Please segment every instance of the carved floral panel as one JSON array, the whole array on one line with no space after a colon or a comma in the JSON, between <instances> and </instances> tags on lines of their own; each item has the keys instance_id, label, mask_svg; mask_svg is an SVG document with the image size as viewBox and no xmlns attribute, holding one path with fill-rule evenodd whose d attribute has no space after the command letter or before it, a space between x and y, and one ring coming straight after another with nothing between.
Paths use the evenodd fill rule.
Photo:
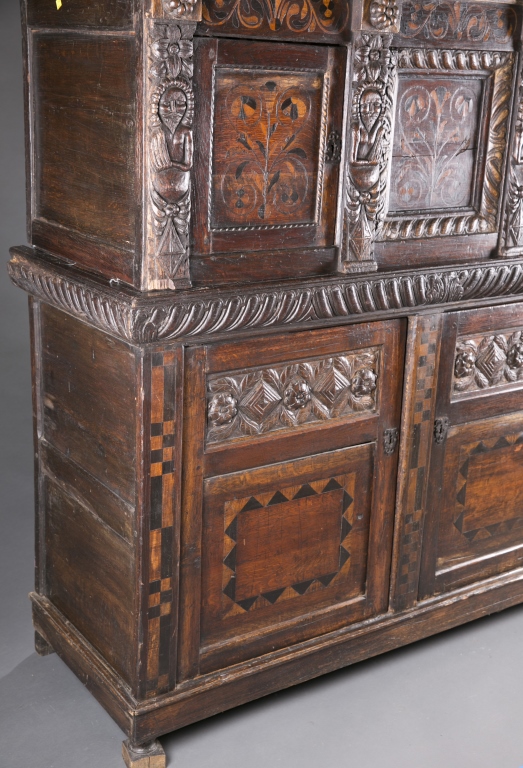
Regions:
<instances>
[{"instance_id":1,"label":"carved floral panel","mask_svg":"<svg viewBox=\"0 0 523 768\"><path fill-rule=\"evenodd\" d=\"M375 412L379 401L380 347L372 347L350 354L292 363L267 368L253 369L240 373L222 374L209 377L207 389L207 443L215 443L236 438L295 428L304 424L357 415L362 412Z\"/></svg>"},{"instance_id":2,"label":"carved floral panel","mask_svg":"<svg viewBox=\"0 0 523 768\"><path fill-rule=\"evenodd\" d=\"M482 80L478 78L464 78L460 75L453 78L419 77L414 80L410 74L399 78L392 163L389 211L427 211L449 208L471 207L473 203L473 186L483 88Z\"/></svg>"},{"instance_id":3,"label":"carved floral panel","mask_svg":"<svg viewBox=\"0 0 523 768\"><path fill-rule=\"evenodd\" d=\"M203 0L203 25L212 29L235 32L284 35L306 33L310 35L336 35L348 28L349 16L349 3L345 0Z\"/></svg>"},{"instance_id":4,"label":"carved floral panel","mask_svg":"<svg viewBox=\"0 0 523 768\"><path fill-rule=\"evenodd\" d=\"M514 56L511 52L463 51L409 48L398 51L398 95L395 108L396 117L388 212L375 238L381 241L497 232L498 227L499 206L509 124Z\"/></svg>"},{"instance_id":5,"label":"carved floral panel","mask_svg":"<svg viewBox=\"0 0 523 768\"><path fill-rule=\"evenodd\" d=\"M458 338L454 363L454 377L453 390L455 395L472 393L481 390L499 388L512 384L523 381L523 329L518 329L470 338Z\"/></svg>"},{"instance_id":6,"label":"carved floral panel","mask_svg":"<svg viewBox=\"0 0 523 768\"><path fill-rule=\"evenodd\" d=\"M474 43L494 42L502 45L510 42L517 26L517 15L513 6L478 2L471 3L430 0L405 0L402 5L400 31L403 37L434 42L453 40Z\"/></svg>"},{"instance_id":7,"label":"carved floral panel","mask_svg":"<svg viewBox=\"0 0 523 768\"><path fill-rule=\"evenodd\" d=\"M321 179L320 148L325 141L323 111L325 77L313 71L296 72L271 70L259 72L222 68L216 70L213 155L211 219L210 227L215 230L236 228L296 225L312 225L316 222L321 196L319 185Z\"/></svg>"}]
</instances>

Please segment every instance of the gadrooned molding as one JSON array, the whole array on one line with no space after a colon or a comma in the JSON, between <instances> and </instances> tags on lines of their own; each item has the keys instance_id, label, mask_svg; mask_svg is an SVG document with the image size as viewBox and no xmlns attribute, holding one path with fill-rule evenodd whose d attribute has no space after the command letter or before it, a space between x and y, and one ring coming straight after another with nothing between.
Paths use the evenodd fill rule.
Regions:
<instances>
[{"instance_id":1,"label":"gadrooned molding","mask_svg":"<svg viewBox=\"0 0 523 768\"><path fill-rule=\"evenodd\" d=\"M133 293L94 282L45 264L41 259L32 257L30 248L22 247L13 250L8 269L12 282L30 294L96 327L136 344L214 336L220 334L258 329L284 329L290 326L299 327L325 320L364 316L368 313L387 312L420 308L457 302L523 295L523 261L489 261L478 264L401 272L394 275L355 277L339 275L284 287L271 286L216 289L212 291L196 291L157 296L152 301L150 294L141 297Z\"/></svg>"}]
</instances>

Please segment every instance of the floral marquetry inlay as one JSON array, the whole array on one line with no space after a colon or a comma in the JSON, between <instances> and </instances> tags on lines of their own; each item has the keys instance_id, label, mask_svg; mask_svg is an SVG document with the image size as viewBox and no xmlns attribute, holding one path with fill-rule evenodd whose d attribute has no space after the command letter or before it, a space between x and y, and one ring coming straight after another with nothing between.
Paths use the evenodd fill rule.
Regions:
<instances>
[{"instance_id":1,"label":"floral marquetry inlay","mask_svg":"<svg viewBox=\"0 0 523 768\"><path fill-rule=\"evenodd\" d=\"M490 388L500 387L523 381L523 330L519 329L514 331L501 332L494 335L484 336L467 339L462 337L458 340L454 365L454 390L455 394L467 393Z\"/></svg>"},{"instance_id":2,"label":"floral marquetry inlay","mask_svg":"<svg viewBox=\"0 0 523 768\"><path fill-rule=\"evenodd\" d=\"M214 229L315 224L319 202L318 185L320 147L325 144L325 127L322 112L325 78L316 72L302 72L272 71L256 72L218 68L216 75L215 110L213 144L213 170L211 218L210 226Z\"/></svg>"},{"instance_id":3,"label":"floral marquetry inlay","mask_svg":"<svg viewBox=\"0 0 523 768\"><path fill-rule=\"evenodd\" d=\"M349 417L363 411L372 412L377 409L380 371L380 348L369 348L351 354L293 363L227 375L215 375L208 379L208 417L207 442L213 443L244 436L257 435L277 430L291 429L310 422Z\"/></svg>"},{"instance_id":4,"label":"floral marquetry inlay","mask_svg":"<svg viewBox=\"0 0 523 768\"><path fill-rule=\"evenodd\" d=\"M349 14L349 3L345 0L204 0L203 9L203 23L212 28L223 27L228 30L273 33L318 33L337 34L348 26Z\"/></svg>"}]
</instances>

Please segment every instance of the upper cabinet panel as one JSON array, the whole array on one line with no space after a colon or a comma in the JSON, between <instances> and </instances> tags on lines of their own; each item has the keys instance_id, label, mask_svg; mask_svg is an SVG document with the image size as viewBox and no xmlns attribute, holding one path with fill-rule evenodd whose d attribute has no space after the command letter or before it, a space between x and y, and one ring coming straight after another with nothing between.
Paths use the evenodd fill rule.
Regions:
<instances>
[{"instance_id":1,"label":"upper cabinet panel","mask_svg":"<svg viewBox=\"0 0 523 768\"><path fill-rule=\"evenodd\" d=\"M514 85L518 67L514 50L519 33L517 7L509 5L458 3L413 3L407 0L395 14L392 3L372 3L364 8L361 29L354 37L345 158L343 209L340 231L341 271L350 272L467 261L505 254L514 248L520 229L510 222L519 215L510 213L510 206L517 208L518 138L521 134L517 102L514 108ZM505 199L505 177L516 178Z\"/></svg>"},{"instance_id":2,"label":"upper cabinet panel","mask_svg":"<svg viewBox=\"0 0 523 768\"><path fill-rule=\"evenodd\" d=\"M221 254L225 254L231 279L238 279L243 270L246 279L263 279L265 269L272 269L271 277L295 277L304 269L307 274L323 269L321 249L326 249L332 266L335 241L335 221L342 124L345 51L340 48L245 42L199 40L195 46L196 125L199 129L195 150L195 172L197 176L192 239L196 261L217 255L218 259L208 260L199 269L215 270ZM298 258L274 256L276 250L301 248ZM308 260L306 249L315 249Z\"/></svg>"},{"instance_id":3,"label":"upper cabinet panel","mask_svg":"<svg viewBox=\"0 0 523 768\"><path fill-rule=\"evenodd\" d=\"M284 40L337 43L347 41L349 37L350 7L348 0L301 0L294 2L286 0L212 0L203 0L203 20L198 29L199 34L212 35L244 35L250 37L269 37Z\"/></svg>"}]
</instances>

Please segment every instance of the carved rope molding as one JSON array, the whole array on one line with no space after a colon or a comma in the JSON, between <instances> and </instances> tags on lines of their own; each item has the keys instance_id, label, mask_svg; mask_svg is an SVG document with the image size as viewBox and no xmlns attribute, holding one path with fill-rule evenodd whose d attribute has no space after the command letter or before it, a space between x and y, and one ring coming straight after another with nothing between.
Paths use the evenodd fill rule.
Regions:
<instances>
[{"instance_id":1,"label":"carved rope molding","mask_svg":"<svg viewBox=\"0 0 523 768\"><path fill-rule=\"evenodd\" d=\"M390 49L392 36L361 33L354 46L351 106L351 122L348 134L348 151L346 163L342 242L340 253L340 271L345 272L371 271L377 269L373 253L373 245L385 215L387 180L391 157L394 94L397 77L396 52Z\"/></svg>"},{"instance_id":2,"label":"carved rope molding","mask_svg":"<svg viewBox=\"0 0 523 768\"><path fill-rule=\"evenodd\" d=\"M377 240L397 240L472 234L493 233L497 231L500 194L503 171L512 88L512 77L514 57L511 53L422 49L401 49L398 53L398 70L418 70L422 72L487 72L492 79L492 94L490 108L488 133L486 140L483 181L477 210L460 213L450 211L445 214L439 214L387 216L377 235Z\"/></svg>"},{"instance_id":3,"label":"carved rope molding","mask_svg":"<svg viewBox=\"0 0 523 768\"><path fill-rule=\"evenodd\" d=\"M189 228L191 209L191 187L192 183L194 98L193 87L193 37L196 27L196 23L163 21L150 23L148 30L148 45L149 67L146 87L149 112L147 116L147 177L148 197L146 231L146 261L145 290L173 289L189 285ZM171 15L183 15L185 8L188 16L196 6L194 2L173 0ZM172 6L166 2L164 10Z\"/></svg>"},{"instance_id":4,"label":"carved rope molding","mask_svg":"<svg viewBox=\"0 0 523 768\"><path fill-rule=\"evenodd\" d=\"M523 295L523 264L516 262L488 262L456 270L451 268L412 271L394 276L376 276L372 278L331 278L300 287L230 290L209 298L180 294L167 298L158 295L154 302L128 293L50 271L25 254L30 248L18 248L7 268L13 283L30 294L98 328L137 344L158 341L200 337L251 329L298 327L324 320L363 316L368 313L397 311L470 300Z\"/></svg>"},{"instance_id":5,"label":"carved rope molding","mask_svg":"<svg viewBox=\"0 0 523 768\"><path fill-rule=\"evenodd\" d=\"M519 71L517 81L518 85L514 108L514 123L511 140L510 153L508 160L507 179L507 184L504 209L504 219L500 233L499 252L501 256L519 256L523 254L523 79L523 62L520 61Z\"/></svg>"}]
</instances>

